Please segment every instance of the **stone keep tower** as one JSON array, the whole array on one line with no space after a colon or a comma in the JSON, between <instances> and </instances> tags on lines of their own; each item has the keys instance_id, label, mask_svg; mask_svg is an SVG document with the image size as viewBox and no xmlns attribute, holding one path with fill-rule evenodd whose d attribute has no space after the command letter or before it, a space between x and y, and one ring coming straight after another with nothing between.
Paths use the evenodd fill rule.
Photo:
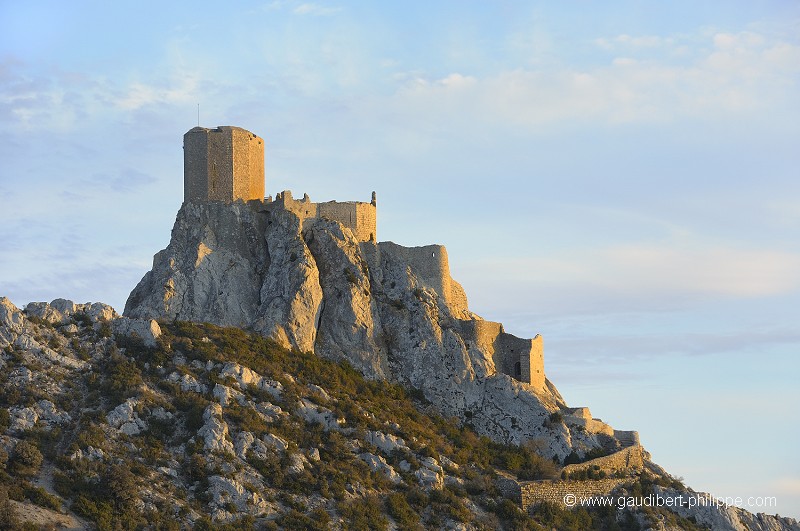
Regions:
<instances>
[{"instance_id":1,"label":"stone keep tower","mask_svg":"<svg viewBox=\"0 0 800 531\"><path fill-rule=\"evenodd\" d=\"M262 138L242 128L231 126L220 126L214 129L199 127L192 128L184 136L184 201L217 201L232 202L240 199L246 201L264 199L265 184L264 161L264 143Z\"/></svg>"}]
</instances>

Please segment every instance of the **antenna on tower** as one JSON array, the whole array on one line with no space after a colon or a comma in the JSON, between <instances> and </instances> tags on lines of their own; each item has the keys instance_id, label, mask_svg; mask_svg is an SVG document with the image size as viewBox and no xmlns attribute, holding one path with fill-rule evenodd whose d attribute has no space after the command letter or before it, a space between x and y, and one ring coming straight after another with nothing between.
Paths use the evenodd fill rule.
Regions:
<instances>
[{"instance_id":1,"label":"antenna on tower","mask_svg":"<svg viewBox=\"0 0 800 531\"><path fill-rule=\"evenodd\" d=\"M197 122L198 128L200 125L200 105L198 102L197 107L197 118L198 124Z\"/></svg>"}]
</instances>

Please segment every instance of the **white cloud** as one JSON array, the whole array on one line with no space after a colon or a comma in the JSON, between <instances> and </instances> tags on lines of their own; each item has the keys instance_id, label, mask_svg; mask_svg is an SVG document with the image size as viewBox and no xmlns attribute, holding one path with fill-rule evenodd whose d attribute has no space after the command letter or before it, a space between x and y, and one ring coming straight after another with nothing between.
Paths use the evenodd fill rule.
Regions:
<instances>
[{"instance_id":1,"label":"white cloud","mask_svg":"<svg viewBox=\"0 0 800 531\"><path fill-rule=\"evenodd\" d=\"M124 95L114 98L114 104L124 110L135 110L151 104L162 103L190 102L197 100L198 78L186 72L181 72L172 79L164 83L159 84L134 82L124 90Z\"/></svg>"},{"instance_id":2,"label":"white cloud","mask_svg":"<svg viewBox=\"0 0 800 531\"><path fill-rule=\"evenodd\" d=\"M323 16L330 16L341 11L341 8L337 7L332 7L322 6L318 4L310 3L303 3L295 8L293 11L294 14L300 15Z\"/></svg>"},{"instance_id":3,"label":"white cloud","mask_svg":"<svg viewBox=\"0 0 800 531\"><path fill-rule=\"evenodd\" d=\"M800 253L781 250L708 243L701 239L676 239L659 244L652 243L612 245L590 248L549 249L541 256L499 256L460 264L455 277L470 290L472 310L494 312L545 311L553 315L595 314L640 311L656 312L686 307L698 302L746 301L766 297L790 295L800 291ZM487 277L485 271L492 271L494 275Z\"/></svg>"},{"instance_id":4,"label":"white cloud","mask_svg":"<svg viewBox=\"0 0 800 531\"><path fill-rule=\"evenodd\" d=\"M561 66L544 69L516 68L478 77L456 72L438 79L414 79L401 87L389 105L398 106L411 115L423 114L443 123L458 123L461 117L468 116L471 122L535 127L562 122L627 123L658 123L698 117L727 118L733 113L785 116L785 108L798 104L797 76L800 72L800 46L787 42L772 42L757 34L745 32L738 34L716 34L694 49L706 51L676 61L674 57L623 55L612 59L611 64L582 69ZM675 45L671 39L622 37L597 41L604 46L616 46L621 41L632 47L662 47L677 54L683 44Z\"/></svg>"},{"instance_id":5,"label":"white cloud","mask_svg":"<svg viewBox=\"0 0 800 531\"><path fill-rule=\"evenodd\" d=\"M786 478L779 478L772 483L775 492L781 495L785 495L788 497L796 498L800 497L800 478L792 478L788 477Z\"/></svg>"},{"instance_id":6,"label":"white cloud","mask_svg":"<svg viewBox=\"0 0 800 531\"><path fill-rule=\"evenodd\" d=\"M588 277L594 277L594 282L610 289L625 291L653 290L671 292L676 291L739 297L754 297L774 295L800 288L800 255L784 251L734 248L720 246L624 245L604 249L593 255L595 266Z\"/></svg>"}]
</instances>

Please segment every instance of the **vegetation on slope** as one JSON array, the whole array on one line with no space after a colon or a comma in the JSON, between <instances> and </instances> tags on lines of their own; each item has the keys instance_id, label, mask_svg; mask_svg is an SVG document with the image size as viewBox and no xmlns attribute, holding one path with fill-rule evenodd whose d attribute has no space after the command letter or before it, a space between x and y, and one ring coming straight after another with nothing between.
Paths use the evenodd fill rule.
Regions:
<instances>
[{"instance_id":1,"label":"vegetation on slope","mask_svg":"<svg viewBox=\"0 0 800 531\"><path fill-rule=\"evenodd\" d=\"M454 420L435 415L419 393L388 382L366 380L349 365L283 349L265 338L236 329L182 322L164 324L157 348L147 348L131 338L111 338L109 327L77 318L70 332L44 321L36 322L37 341L70 358L87 361L85 369L69 368L14 346L6 349L0 374L0 432L4 432L0 454L0 526L19 525L5 497L59 510L70 510L101 529L389 529L436 529L453 526L468 529L640 529L649 520L665 518L686 529L695 526L666 512L648 515L610 508L568 510L546 503L527 514L500 494L494 481L499 468L523 479L557 478L561 467L537 455L535 445L517 446L495 443ZM259 384L247 385L232 375L243 367L255 371ZM51 410L29 425L23 422L26 412ZM640 492L652 486L639 482Z\"/></svg>"}]
</instances>

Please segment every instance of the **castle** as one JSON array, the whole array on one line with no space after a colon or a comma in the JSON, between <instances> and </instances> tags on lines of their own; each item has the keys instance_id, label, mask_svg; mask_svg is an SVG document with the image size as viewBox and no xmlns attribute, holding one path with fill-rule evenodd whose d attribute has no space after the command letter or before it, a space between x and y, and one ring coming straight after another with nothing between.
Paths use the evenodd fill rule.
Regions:
<instances>
[{"instance_id":1,"label":"castle","mask_svg":"<svg viewBox=\"0 0 800 531\"><path fill-rule=\"evenodd\" d=\"M294 212L306 226L319 217L335 221L350 229L359 242L373 244L368 247L374 252L382 249L402 258L415 273L424 286L434 290L459 319L462 336L468 349L475 349L490 356L494 362L496 371L528 384L541 391L546 390L544 370L542 337L537 335L534 339L522 339L505 332L501 324L478 319L468 310L466 296L461 286L451 278L446 250L439 245L408 248L389 242L377 243L376 219L377 215L376 194L372 192L371 202L312 202L306 193L302 199L294 199L289 190L278 193L275 199L265 197L264 140L241 127L221 126L213 129L194 127L184 135L184 202L218 201L223 202L244 201L266 215L278 209Z\"/></svg>"},{"instance_id":2,"label":"castle","mask_svg":"<svg viewBox=\"0 0 800 531\"><path fill-rule=\"evenodd\" d=\"M194 127L184 135L184 202L220 201L224 202L245 201L257 201L263 204L265 210L280 208L294 212L304 221L316 218L324 218L336 221L349 228L359 241L376 241L376 197L373 191L371 203L330 201L322 203L312 203L307 194L300 200L293 199L290 190L278 193L275 201L265 195L264 142L262 138L242 128L231 126L220 126L214 129Z\"/></svg>"}]
</instances>

